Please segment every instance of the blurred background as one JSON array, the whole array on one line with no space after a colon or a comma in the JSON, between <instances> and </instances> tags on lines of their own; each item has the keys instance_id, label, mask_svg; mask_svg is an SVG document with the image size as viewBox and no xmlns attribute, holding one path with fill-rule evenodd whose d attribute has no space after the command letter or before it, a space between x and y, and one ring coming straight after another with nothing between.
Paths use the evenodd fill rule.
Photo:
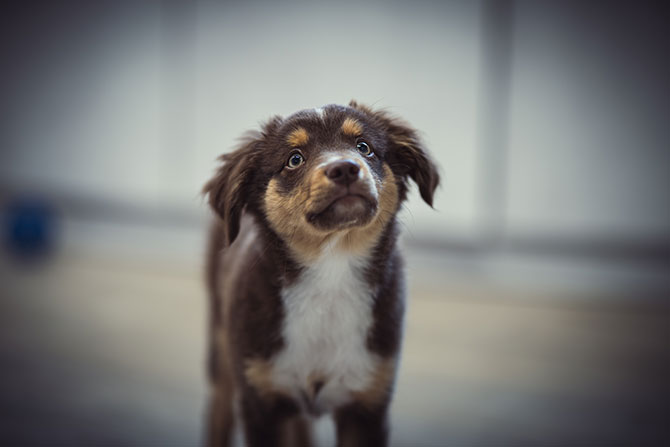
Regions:
<instances>
[{"instance_id":1,"label":"blurred background","mask_svg":"<svg viewBox=\"0 0 670 447\"><path fill-rule=\"evenodd\" d=\"M204 371L206 304L202 270L206 226L211 217L199 190L216 168L216 156L234 147L236 137L270 116L352 99L390 110L416 126L441 167L443 182L432 211L413 193L402 214L410 291L403 361L393 408L393 446L561 446L668 445L670 437L670 16L665 2L476 0L470 1L172 1L69 1L3 1L0 13L0 237L0 445L192 446L201 444L207 387ZM332 445L332 427L324 419L317 424L321 445Z\"/></svg>"}]
</instances>

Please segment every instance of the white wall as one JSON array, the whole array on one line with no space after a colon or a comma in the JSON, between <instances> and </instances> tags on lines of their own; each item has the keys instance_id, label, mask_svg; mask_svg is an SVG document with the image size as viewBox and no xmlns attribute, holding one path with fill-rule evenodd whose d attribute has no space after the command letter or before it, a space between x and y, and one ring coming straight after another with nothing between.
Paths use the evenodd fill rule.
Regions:
<instances>
[{"instance_id":1,"label":"white wall","mask_svg":"<svg viewBox=\"0 0 670 447\"><path fill-rule=\"evenodd\" d=\"M236 136L270 116L354 98L393 111L419 128L442 168L443 184L437 195L434 213L413 194L405 219L411 238L476 238L486 212L481 195L491 169L501 174L502 228L514 235L536 234L587 237L604 233L626 239L669 236L670 228L668 193L670 186L667 117L669 113L667 40L662 19L651 17L643 7L573 2L513 2L509 101L499 148L505 154L499 167L486 162L497 142L482 144L496 115L489 114L490 72L482 49L492 44L482 28L482 2L309 2L305 1L221 2L202 0L194 8L183 2L85 2L69 9L46 5L40 14L26 7L15 27L3 30L3 53L10 62L5 72L0 172L3 182L23 188L80 193L138 204L167 204L194 210L202 207L197 192L214 170L216 156L234 147Z\"/></svg>"},{"instance_id":2,"label":"white wall","mask_svg":"<svg viewBox=\"0 0 670 447\"><path fill-rule=\"evenodd\" d=\"M650 5L615 2L547 2L523 1L516 4L512 63L507 218L510 232L517 234L534 233L541 235L602 236L625 238L667 238L670 227L670 131L668 127L670 112L670 42L667 32L667 17L660 16Z\"/></svg>"},{"instance_id":3,"label":"white wall","mask_svg":"<svg viewBox=\"0 0 670 447\"><path fill-rule=\"evenodd\" d=\"M4 74L4 107L8 108L7 119L2 125L3 140L0 167L3 181L23 188L62 192L75 191L100 197L144 201L156 200L163 190L164 180L161 176L161 44L159 3L140 2L111 8L109 4L88 2L69 9L65 5L45 4L42 9L25 7L13 28L5 29L9 63Z\"/></svg>"}]
</instances>

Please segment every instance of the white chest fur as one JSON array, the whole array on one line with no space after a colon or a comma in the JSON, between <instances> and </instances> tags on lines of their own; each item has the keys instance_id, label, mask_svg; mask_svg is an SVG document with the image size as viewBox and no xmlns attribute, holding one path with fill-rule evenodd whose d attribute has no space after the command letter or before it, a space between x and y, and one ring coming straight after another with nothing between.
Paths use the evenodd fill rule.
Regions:
<instances>
[{"instance_id":1,"label":"white chest fur","mask_svg":"<svg viewBox=\"0 0 670 447\"><path fill-rule=\"evenodd\" d=\"M363 278L363 259L341 254L327 254L305 271L297 282L283 291L282 297L285 308L283 334L285 346L275 359L272 376L275 385L289 392L307 411L318 414L329 411L349 401L352 392L361 391L368 387L378 360L366 347L367 334L372 322L373 292Z\"/></svg>"}]
</instances>

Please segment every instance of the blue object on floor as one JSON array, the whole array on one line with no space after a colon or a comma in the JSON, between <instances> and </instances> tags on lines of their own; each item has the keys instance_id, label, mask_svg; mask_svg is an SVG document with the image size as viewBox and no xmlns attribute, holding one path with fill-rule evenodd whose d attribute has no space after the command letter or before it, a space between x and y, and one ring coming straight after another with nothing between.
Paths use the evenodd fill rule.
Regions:
<instances>
[{"instance_id":1,"label":"blue object on floor","mask_svg":"<svg viewBox=\"0 0 670 447\"><path fill-rule=\"evenodd\" d=\"M6 246L10 253L17 257L30 259L44 257L52 252L55 246L56 226L56 216L52 206L45 200L37 198L17 198L9 202L4 211L5 216L3 230Z\"/></svg>"}]
</instances>

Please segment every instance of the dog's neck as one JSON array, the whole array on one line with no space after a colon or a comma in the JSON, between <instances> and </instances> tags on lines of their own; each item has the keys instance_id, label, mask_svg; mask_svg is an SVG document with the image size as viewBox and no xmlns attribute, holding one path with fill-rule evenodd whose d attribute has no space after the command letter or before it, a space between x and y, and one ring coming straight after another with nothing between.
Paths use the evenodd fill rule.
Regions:
<instances>
[{"instance_id":1,"label":"dog's neck","mask_svg":"<svg viewBox=\"0 0 670 447\"><path fill-rule=\"evenodd\" d=\"M330 261L337 260L355 266L371 284L379 281L379 277L395 249L397 238L397 226L395 218L389 220L380 233L374 236L374 241L365 241L365 247L351 247L347 240L348 235L345 231L325 239L315 255L306 260L291 247L290 242L285 240L270 228L267 222L257 217L258 222L262 227L261 236L264 240L265 251L261 255L269 263L281 269L285 281L291 283L303 272L318 265L326 264Z\"/></svg>"}]
</instances>

